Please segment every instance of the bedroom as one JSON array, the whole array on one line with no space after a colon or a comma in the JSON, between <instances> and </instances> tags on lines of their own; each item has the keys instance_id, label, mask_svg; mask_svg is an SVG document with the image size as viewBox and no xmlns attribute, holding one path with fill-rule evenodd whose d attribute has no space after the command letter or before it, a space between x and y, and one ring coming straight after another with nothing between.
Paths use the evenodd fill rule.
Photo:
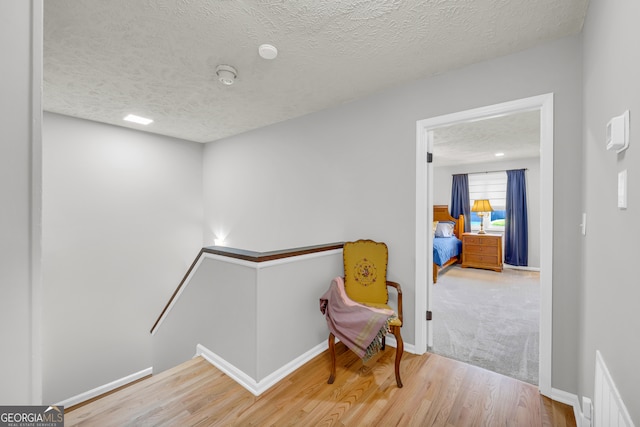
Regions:
<instances>
[{"instance_id":1,"label":"bedroom","mask_svg":"<svg viewBox=\"0 0 640 427\"><path fill-rule=\"evenodd\" d=\"M502 373L533 384L538 384L540 233L540 118L538 110L439 128L434 131L434 220L447 220L452 202L452 176L468 174L470 209L475 199L489 199L494 212L484 217L485 236L500 236L500 268L491 269L493 264L486 266L484 270L461 267L462 255L452 257L447 265L438 260L438 250L434 249L434 265L433 282L438 284L431 289L433 320L433 344L431 351ZM502 264L505 258L505 236L504 217L506 186L506 170L525 169L528 222L528 260L518 267ZM477 236L481 221L476 212L471 212L470 222L462 220L461 228ZM456 239L438 238L432 239L435 246ZM476 330L483 330L482 339L477 338ZM434 229L434 235L441 236L441 232ZM463 242L457 241L461 250Z\"/></svg>"}]
</instances>

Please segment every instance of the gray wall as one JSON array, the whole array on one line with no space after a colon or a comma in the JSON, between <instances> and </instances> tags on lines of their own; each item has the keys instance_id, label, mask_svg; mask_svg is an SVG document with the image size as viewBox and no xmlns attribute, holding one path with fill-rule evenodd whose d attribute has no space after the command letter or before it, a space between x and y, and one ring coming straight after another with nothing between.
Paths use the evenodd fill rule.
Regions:
<instances>
[{"instance_id":1,"label":"gray wall","mask_svg":"<svg viewBox=\"0 0 640 427\"><path fill-rule=\"evenodd\" d=\"M32 116L32 100L31 81L32 71L38 68L38 64L33 64L31 53L31 2L19 0L3 0L0 4L0 56L2 63L0 70L0 127L2 134L0 141L0 291L2 295L0 301L0 405L40 403L32 401L32 391L31 362L33 356L38 357L37 348L32 349L31 317L33 313L31 294L31 271L33 263L37 264L40 260L32 258L31 239L38 240L38 235L32 236L31 214L39 215L31 207L32 187L38 193L40 189L40 183L32 180L32 172L38 173L39 166L32 170L32 151L37 152L40 144L38 136L31 134L32 121L38 126L41 118ZM39 103L39 93L34 95Z\"/></svg>"},{"instance_id":2,"label":"gray wall","mask_svg":"<svg viewBox=\"0 0 640 427\"><path fill-rule=\"evenodd\" d=\"M434 204L451 205L451 186L453 174L526 168L528 213L529 267L540 268L540 262L540 162L539 158L533 158L499 162L450 166L434 167Z\"/></svg>"},{"instance_id":3,"label":"gray wall","mask_svg":"<svg viewBox=\"0 0 640 427\"><path fill-rule=\"evenodd\" d=\"M582 325L580 329L580 394L593 397L595 352L599 349L635 424L640 426L640 371L638 365L640 350L638 304L640 297L637 268L638 256L640 197L640 59L636 49L640 43L640 28L637 21L640 14L640 2L633 0L591 0L584 30L584 210L587 214L587 236L581 239L584 253L584 284L582 290ZM630 148L619 155L605 149L606 122L628 109L630 110ZM628 172L628 210L617 209L617 175L625 168Z\"/></svg>"},{"instance_id":4,"label":"gray wall","mask_svg":"<svg viewBox=\"0 0 640 427\"><path fill-rule=\"evenodd\" d=\"M336 254L317 254L321 256L305 259L298 259L294 262L261 268L258 272L258 285L257 289L258 301L257 311L258 317L257 331L258 335L257 376L258 381L320 344L326 342L328 337L328 330L325 318L319 310L319 298L328 289L332 279L343 274L343 259L341 252Z\"/></svg>"},{"instance_id":5,"label":"gray wall","mask_svg":"<svg viewBox=\"0 0 640 427\"><path fill-rule=\"evenodd\" d=\"M193 357L197 344L201 344L252 378L256 378L257 337L257 299L256 288L257 272L255 268L212 259L204 258L201 264L165 319L158 327L153 337L154 359L154 371L159 372L177 365Z\"/></svg>"},{"instance_id":6,"label":"gray wall","mask_svg":"<svg viewBox=\"0 0 640 427\"><path fill-rule=\"evenodd\" d=\"M582 205L580 159L582 118L581 37L570 37L539 47L408 84L347 104L206 145L204 156L205 243L210 245L214 231L227 234L228 245L260 251L366 237L387 242L390 251L389 278L402 284L406 308L403 335L408 343L414 343L415 317L413 312L415 289L415 179L416 120L551 92L555 93L554 160L554 292L553 387L570 392L577 391L578 307L575 302L580 287L579 216L576 207Z\"/></svg>"},{"instance_id":7,"label":"gray wall","mask_svg":"<svg viewBox=\"0 0 640 427\"><path fill-rule=\"evenodd\" d=\"M202 246L202 145L99 123L46 113L43 125L43 296L46 303L43 311L44 401L57 402L152 366L151 327Z\"/></svg>"},{"instance_id":8,"label":"gray wall","mask_svg":"<svg viewBox=\"0 0 640 427\"><path fill-rule=\"evenodd\" d=\"M258 382L295 359L327 340L328 332L325 319L319 310L319 297L327 290L332 279L342 274L342 253L327 252L305 257L297 257L275 262L236 264L233 259L222 260L205 257L164 320L158 327L154 336L154 370L160 371L177 365L193 357L197 344L201 344L233 366Z\"/></svg>"}]
</instances>

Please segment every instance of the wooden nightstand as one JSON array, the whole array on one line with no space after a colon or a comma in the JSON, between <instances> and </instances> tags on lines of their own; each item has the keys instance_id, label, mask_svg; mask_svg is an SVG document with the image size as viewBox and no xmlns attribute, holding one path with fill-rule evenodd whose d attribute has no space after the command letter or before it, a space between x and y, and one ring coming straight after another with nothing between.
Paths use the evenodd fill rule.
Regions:
<instances>
[{"instance_id":1,"label":"wooden nightstand","mask_svg":"<svg viewBox=\"0 0 640 427\"><path fill-rule=\"evenodd\" d=\"M469 267L494 270L495 271L501 272L503 268L502 251L502 236L494 234L463 233L462 238L462 267Z\"/></svg>"}]
</instances>

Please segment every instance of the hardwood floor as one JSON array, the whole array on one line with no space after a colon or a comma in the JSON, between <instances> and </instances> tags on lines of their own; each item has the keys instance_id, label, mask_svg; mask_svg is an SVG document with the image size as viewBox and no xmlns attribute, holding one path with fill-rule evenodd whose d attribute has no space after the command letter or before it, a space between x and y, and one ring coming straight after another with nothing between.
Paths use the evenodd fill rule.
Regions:
<instances>
[{"instance_id":1,"label":"hardwood floor","mask_svg":"<svg viewBox=\"0 0 640 427\"><path fill-rule=\"evenodd\" d=\"M336 345L337 361L337 376L334 384L328 385L329 356L325 351L257 398L199 356L176 367L65 413L65 426L351 426L576 426L572 408L541 396L535 386L479 368L432 354L420 356L404 353L401 366L404 388L396 388L393 362L395 350L389 347L365 365L340 342Z\"/></svg>"}]
</instances>

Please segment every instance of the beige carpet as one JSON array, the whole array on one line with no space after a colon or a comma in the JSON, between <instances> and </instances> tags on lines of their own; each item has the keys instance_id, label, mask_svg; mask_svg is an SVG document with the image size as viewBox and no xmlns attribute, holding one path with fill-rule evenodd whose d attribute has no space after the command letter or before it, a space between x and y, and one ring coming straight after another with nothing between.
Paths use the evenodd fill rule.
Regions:
<instances>
[{"instance_id":1,"label":"beige carpet","mask_svg":"<svg viewBox=\"0 0 640 427\"><path fill-rule=\"evenodd\" d=\"M440 275L437 283L432 289L432 301L434 341L431 352L465 362L536 385L538 384L539 314L540 299L539 294L539 273L508 269L498 272L453 266Z\"/></svg>"}]
</instances>

